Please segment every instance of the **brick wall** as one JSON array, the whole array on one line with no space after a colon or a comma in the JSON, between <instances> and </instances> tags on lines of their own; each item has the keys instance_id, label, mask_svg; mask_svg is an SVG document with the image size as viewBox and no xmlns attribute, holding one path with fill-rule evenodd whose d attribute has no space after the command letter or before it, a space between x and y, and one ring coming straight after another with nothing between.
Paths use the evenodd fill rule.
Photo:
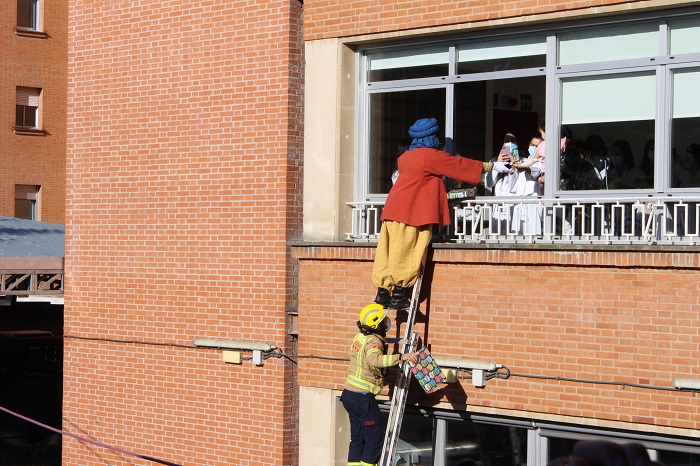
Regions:
<instances>
[{"instance_id":1,"label":"brick wall","mask_svg":"<svg viewBox=\"0 0 700 466\"><path fill-rule=\"evenodd\" d=\"M43 30L47 35L16 34L17 19L16 2L8 2L0 12L0 84L0 160L2 167L0 174L0 215L13 217L15 213L15 185L41 186L38 207L38 219L45 222L64 224L65 220L65 162L67 31L67 20L68 0L42 1ZM42 135L14 134L15 122L16 90L18 86L42 89L40 108L40 128L47 132Z\"/></svg>"},{"instance_id":2,"label":"brick wall","mask_svg":"<svg viewBox=\"0 0 700 466\"><path fill-rule=\"evenodd\" d=\"M295 262L289 256L286 240L297 237L300 223L302 50L299 32L301 9L297 0L236 2L170 0L165 2L100 1L69 1L69 91L67 159L68 213L66 260L65 353L64 425L67 429L111 445L185 465L265 465L296 464L296 390L293 364L283 358L269 358L263 367L223 364L218 351L190 348L193 337L269 342L293 354L295 341L286 335L287 312L295 308ZM99 464L142 464L137 460L69 440L64 442L64 464Z\"/></svg>"},{"instance_id":3,"label":"brick wall","mask_svg":"<svg viewBox=\"0 0 700 466\"><path fill-rule=\"evenodd\" d=\"M523 17L548 19L574 14L600 14L608 11L627 12L633 9L669 7L677 7L694 4L692 1L662 0L582 0L574 1L560 0L544 1L534 0L514 2L505 2L497 0L472 1L468 2L461 0L429 0L395 1L390 0L341 2L329 0L305 0L304 5L304 35L306 40L314 40L332 37L346 37L369 34L416 30L420 28L461 27L468 23L471 28L481 23L500 24L519 22Z\"/></svg>"},{"instance_id":4,"label":"brick wall","mask_svg":"<svg viewBox=\"0 0 700 466\"><path fill-rule=\"evenodd\" d=\"M419 389L411 391L414 403L430 406L440 401L473 407L509 410L521 416L563 415L578 418L584 423L610 421L630 424L630 428L658 430L665 428L700 429L700 405L691 393L604 384L611 382L673 387L673 377L700 378L698 341L700 321L696 311L700 302L700 256L697 252L611 251L522 250L453 248L435 250L423 284L423 300L415 328L437 357L489 360L506 365L515 375L510 378L489 380L485 389L475 389L468 380L426 397ZM376 290L371 282L372 247L301 247L294 251L300 262L300 334L299 354L345 357L348 344L357 330L355 323L361 308L372 301ZM342 390L347 362L302 358L299 365L299 385ZM587 383L535 378L540 376L574 378L604 383ZM333 289L333 299L328 298L327 288Z\"/></svg>"}]
</instances>

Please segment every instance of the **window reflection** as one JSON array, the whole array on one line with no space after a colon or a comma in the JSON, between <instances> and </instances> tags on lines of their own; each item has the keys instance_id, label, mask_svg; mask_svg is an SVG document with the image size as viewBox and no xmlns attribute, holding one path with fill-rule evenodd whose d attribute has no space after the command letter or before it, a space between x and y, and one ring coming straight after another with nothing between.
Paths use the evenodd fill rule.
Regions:
<instances>
[{"instance_id":1,"label":"window reflection","mask_svg":"<svg viewBox=\"0 0 700 466\"><path fill-rule=\"evenodd\" d=\"M696 453L683 452L677 451L659 450L657 452L659 461L666 466L692 466L700 464L700 454Z\"/></svg>"},{"instance_id":2,"label":"window reflection","mask_svg":"<svg viewBox=\"0 0 700 466\"><path fill-rule=\"evenodd\" d=\"M672 150L673 157L672 161L671 186L675 188L683 188L700 187L700 97L697 91L697 84L700 79L700 68L692 68L673 71L673 89Z\"/></svg>"},{"instance_id":3,"label":"window reflection","mask_svg":"<svg viewBox=\"0 0 700 466\"><path fill-rule=\"evenodd\" d=\"M564 80L562 84L562 137L560 164L560 189L566 191L572 190L627 189L649 189L654 186L653 171L653 149L656 84L655 75L650 72L594 77L587 77Z\"/></svg>"},{"instance_id":4,"label":"window reflection","mask_svg":"<svg viewBox=\"0 0 700 466\"><path fill-rule=\"evenodd\" d=\"M398 466L431 466L439 463L448 466L527 466L527 429L503 425L476 423L467 418L446 420L428 416L406 413L403 420L395 458L392 464ZM446 427L446 439L435 434L442 426Z\"/></svg>"}]
</instances>

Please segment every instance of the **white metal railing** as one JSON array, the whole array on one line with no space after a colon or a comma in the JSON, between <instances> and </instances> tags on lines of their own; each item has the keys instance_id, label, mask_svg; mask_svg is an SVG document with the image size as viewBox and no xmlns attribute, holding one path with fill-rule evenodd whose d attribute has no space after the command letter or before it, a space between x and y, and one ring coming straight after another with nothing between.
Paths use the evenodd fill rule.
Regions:
<instances>
[{"instance_id":1,"label":"white metal railing","mask_svg":"<svg viewBox=\"0 0 700 466\"><path fill-rule=\"evenodd\" d=\"M440 229L440 238L460 243L557 244L582 244L695 245L700 243L700 196L686 197L681 198L662 197L602 199L550 199L534 197L486 197L453 202L453 218L450 227ZM381 226L380 220L383 202L349 202L348 206L352 207L352 232L346 234L346 240L372 242L377 240Z\"/></svg>"}]
</instances>

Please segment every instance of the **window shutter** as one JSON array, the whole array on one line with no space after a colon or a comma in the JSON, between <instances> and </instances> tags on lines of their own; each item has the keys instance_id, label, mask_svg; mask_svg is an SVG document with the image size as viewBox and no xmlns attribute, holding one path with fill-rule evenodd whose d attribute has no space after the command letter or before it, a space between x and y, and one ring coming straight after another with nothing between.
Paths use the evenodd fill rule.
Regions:
<instances>
[{"instance_id":1,"label":"window shutter","mask_svg":"<svg viewBox=\"0 0 700 466\"><path fill-rule=\"evenodd\" d=\"M36 88L21 87L17 87L16 93L17 97L17 105L29 106L34 107L39 107L39 98L41 90Z\"/></svg>"}]
</instances>

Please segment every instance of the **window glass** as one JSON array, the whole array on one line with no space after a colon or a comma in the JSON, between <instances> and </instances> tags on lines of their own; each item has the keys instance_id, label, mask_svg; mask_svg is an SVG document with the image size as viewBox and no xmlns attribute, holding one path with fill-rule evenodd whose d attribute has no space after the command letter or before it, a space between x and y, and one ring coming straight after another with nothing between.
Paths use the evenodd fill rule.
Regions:
<instances>
[{"instance_id":1,"label":"window glass","mask_svg":"<svg viewBox=\"0 0 700 466\"><path fill-rule=\"evenodd\" d=\"M434 420L430 417L424 417L419 415L405 414L402 421L401 428L396 450L396 456L392 464L397 465L409 465L424 466L433 465L433 428Z\"/></svg>"},{"instance_id":2,"label":"window glass","mask_svg":"<svg viewBox=\"0 0 700 466\"><path fill-rule=\"evenodd\" d=\"M553 437L548 437L548 446L547 457L549 462L557 458L565 458L570 457L574 447L578 439L561 438Z\"/></svg>"},{"instance_id":3,"label":"window glass","mask_svg":"<svg viewBox=\"0 0 700 466\"><path fill-rule=\"evenodd\" d=\"M697 85L700 80L700 67L680 70L675 70L672 75L673 79L672 120L672 150L673 158L671 180L672 187L681 188L700 187L700 94L697 90Z\"/></svg>"},{"instance_id":4,"label":"window glass","mask_svg":"<svg viewBox=\"0 0 700 466\"><path fill-rule=\"evenodd\" d=\"M17 26L38 30L38 0L17 0Z\"/></svg>"},{"instance_id":5,"label":"window glass","mask_svg":"<svg viewBox=\"0 0 700 466\"><path fill-rule=\"evenodd\" d=\"M690 19L676 20L670 22L670 54L700 53L700 18L692 18Z\"/></svg>"},{"instance_id":6,"label":"window glass","mask_svg":"<svg viewBox=\"0 0 700 466\"><path fill-rule=\"evenodd\" d=\"M27 185L15 185L15 217L30 220L38 220L36 206L39 189L39 186Z\"/></svg>"},{"instance_id":7,"label":"window glass","mask_svg":"<svg viewBox=\"0 0 700 466\"><path fill-rule=\"evenodd\" d=\"M449 51L447 46L420 48L405 50L369 53L369 82L442 76L449 75Z\"/></svg>"},{"instance_id":8,"label":"window glass","mask_svg":"<svg viewBox=\"0 0 700 466\"><path fill-rule=\"evenodd\" d=\"M391 179L392 174L397 167L397 158L403 154L412 141L408 134L409 127L417 120L421 118L433 117L437 119L440 126L439 139L444 144L444 136L446 92L444 88L372 94L370 98L369 170L369 178L368 193L373 194L387 194L392 184Z\"/></svg>"},{"instance_id":9,"label":"window glass","mask_svg":"<svg viewBox=\"0 0 700 466\"><path fill-rule=\"evenodd\" d=\"M458 74L464 74L541 67L546 66L546 37L534 36L525 38L478 42L460 45L458 49Z\"/></svg>"},{"instance_id":10,"label":"window glass","mask_svg":"<svg viewBox=\"0 0 700 466\"><path fill-rule=\"evenodd\" d=\"M688 466L700 464L700 454L696 453L664 450L657 450L658 459L664 466Z\"/></svg>"},{"instance_id":11,"label":"window glass","mask_svg":"<svg viewBox=\"0 0 700 466\"><path fill-rule=\"evenodd\" d=\"M41 90L34 88L18 87L16 91L16 126L28 128L36 128L38 121L38 115L39 99Z\"/></svg>"},{"instance_id":12,"label":"window glass","mask_svg":"<svg viewBox=\"0 0 700 466\"><path fill-rule=\"evenodd\" d=\"M624 26L620 25L613 27L559 33L558 48L558 62L560 66L586 63L605 62L658 56L659 52L659 27L657 22Z\"/></svg>"},{"instance_id":13,"label":"window glass","mask_svg":"<svg viewBox=\"0 0 700 466\"><path fill-rule=\"evenodd\" d=\"M560 190L630 189L653 188L653 164L648 159L653 148L656 93L655 74L651 72L567 79L562 81L562 100L561 137L566 139L561 145L560 172Z\"/></svg>"},{"instance_id":14,"label":"window glass","mask_svg":"<svg viewBox=\"0 0 700 466\"><path fill-rule=\"evenodd\" d=\"M507 426L450 420L448 422L446 452L447 464L467 465L522 466L527 466L527 430L522 428Z\"/></svg>"}]
</instances>

